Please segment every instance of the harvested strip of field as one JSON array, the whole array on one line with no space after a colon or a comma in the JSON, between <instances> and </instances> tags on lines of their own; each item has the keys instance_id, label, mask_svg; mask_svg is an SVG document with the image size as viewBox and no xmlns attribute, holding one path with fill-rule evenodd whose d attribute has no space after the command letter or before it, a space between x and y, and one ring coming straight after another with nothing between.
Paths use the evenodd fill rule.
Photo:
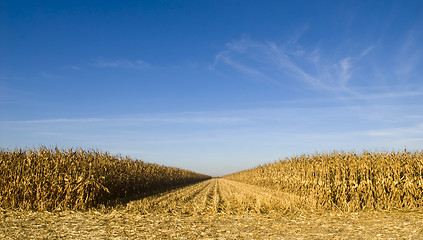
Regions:
<instances>
[{"instance_id":1,"label":"harvested strip of field","mask_svg":"<svg viewBox=\"0 0 423 240\"><path fill-rule=\"evenodd\" d=\"M313 203L312 199L303 198L290 194L275 191L234 181L219 178L207 180L181 189L177 189L163 194L151 196L140 200L131 202L127 206L127 211L135 211L142 214L155 213L173 213L196 214L223 213L243 213L247 212L266 213L274 211L285 212L297 209L301 206L303 210L308 206Z\"/></svg>"},{"instance_id":2,"label":"harvested strip of field","mask_svg":"<svg viewBox=\"0 0 423 240\"><path fill-rule=\"evenodd\" d=\"M423 239L423 212L367 212L351 213L329 212L307 212L291 214L257 214L253 213L237 214L209 214L205 215L169 214L150 214L146 215L122 211L98 212L94 211L82 212L78 211L48 212L24 212L0 211L0 239L10 240L15 239Z\"/></svg>"}]
</instances>

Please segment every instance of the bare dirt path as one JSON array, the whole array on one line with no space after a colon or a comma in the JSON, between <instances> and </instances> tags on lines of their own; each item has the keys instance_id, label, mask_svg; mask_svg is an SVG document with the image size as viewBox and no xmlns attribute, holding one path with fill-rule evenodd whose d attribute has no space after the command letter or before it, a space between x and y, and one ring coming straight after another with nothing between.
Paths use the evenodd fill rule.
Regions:
<instances>
[{"instance_id":1,"label":"bare dirt path","mask_svg":"<svg viewBox=\"0 0 423 240\"><path fill-rule=\"evenodd\" d=\"M142 199L114 209L96 210L85 212L64 211L60 212L28 212L0 211L0 239L329 239L423 239L423 211L405 212L367 212L353 213L331 212L316 212L299 210L297 205L313 203L311 199L302 199L298 197L224 179L212 179L200 183Z\"/></svg>"}]
</instances>

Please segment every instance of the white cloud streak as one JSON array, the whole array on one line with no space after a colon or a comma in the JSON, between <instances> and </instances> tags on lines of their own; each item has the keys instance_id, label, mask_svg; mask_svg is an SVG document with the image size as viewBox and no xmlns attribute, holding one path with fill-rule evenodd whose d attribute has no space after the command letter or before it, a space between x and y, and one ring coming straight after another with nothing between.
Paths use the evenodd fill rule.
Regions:
<instances>
[{"instance_id":1,"label":"white cloud streak","mask_svg":"<svg viewBox=\"0 0 423 240\"><path fill-rule=\"evenodd\" d=\"M420 95L421 88L418 82L421 75L419 73L422 66L423 50L419 47L418 43L422 35L420 30L412 29L404 36L402 44L390 51L383 51L383 40L353 49L334 46L330 52L325 52L325 49L317 47L305 48L299 44L299 40L309 27L305 26L284 43L278 43L270 41L256 41L245 37L228 43L223 50L216 55L213 69L224 74L233 74L228 69L242 74L252 79L303 92L308 91L320 94L332 93L336 98L361 100L383 98L408 97Z\"/></svg>"},{"instance_id":2,"label":"white cloud streak","mask_svg":"<svg viewBox=\"0 0 423 240\"><path fill-rule=\"evenodd\" d=\"M376 48L376 45L372 45L368 47L361 52L360 57L365 57L367 55Z\"/></svg>"},{"instance_id":3,"label":"white cloud streak","mask_svg":"<svg viewBox=\"0 0 423 240\"><path fill-rule=\"evenodd\" d=\"M98 58L91 61L89 65L100 68L118 68L139 69L147 69L153 67L150 64L142 60L129 60L124 58L112 59L111 59Z\"/></svg>"},{"instance_id":4,"label":"white cloud streak","mask_svg":"<svg viewBox=\"0 0 423 240\"><path fill-rule=\"evenodd\" d=\"M229 55L229 53L225 51L220 53L216 56L216 61L222 61L226 64L243 73L257 79L267 81L278 85L282 85L281 83L277 81L263 73L256 69L249 67L238 62L233 60Z\"/></svg>"},{"instance_id":5,"label":"white cloud streak","mask_svg":"<svg viewBox=\"0 0 423 240\"><path fill-rule=\"evenodd\" d=\"M183 117L138 117L134 117L116 118L89 118L69 119L65 118L49 119L32 120L12 121L0 121L0 124L36 125L37 124L69 124L76 123L74 124L85 123L97 123L101 122L106 123L147 123L152 123L185 124L218 124L216 125L225 124L248 124L252 122L246 118L238 117L187 117L189 116Z\"/></svg>"},{"instance_id":6,"label":"white cloud streak","mask_svg":"<svg viewBox=\"0 0 423 240\"><path fill-rule=\"evenodd\" d=\"M423 134L423 123L419 123L414 125L405 127L388 128L384 129L377 129L369 131L363 132L363 134L370 136L394 137L395 137L399 139L405 139L418 138L422 136Z\"/></svg>"},{"instance_id":7,"label":"white cloud streak","mask_svg":"<svg viewBox=\"0 0 423 240\"><path fill-rule=\"evenodd\" d=\"M351 58L349 57L343 59L338 63L340 64L341 72L339 77L340 85L345 88L347 85L352 75L351 70L350 72L351 67L352 67L350 62Z\"/></svg>"},{"instance_id":8,"label":"white cloud streak","mask_svg":"<svg viewBox=\"0 0 423 240\"><path fill-rule=\"evenodd\" d=\"M99 58L92 59L81 64L70 64L63 66L63 68L78 71L83 70L87 68L113 69L124 69L145 70L153 68L154 68L154 66L147 62L140 59L131 60L124 58L120 58L108 59L101 57L97 57Z\"/></svg>"},{"instance_id":9,"label":"white cloud streak","mask_svg":"<svg viewBox=\"0 0 423 240\"><path fill-rule=\"evenodd\" d=\"M422 40L422 34L417 31L418 30L413 29L408 32L403 41L402 45L399 49L396 59L397 64L396 65L396 73L400 79L408 79L416 69L422 66L423 51L420 43Z\"/></svg>"},{"instance_id":10,"label":"white cloud streak","mask_svg":"<svg viewBox=\"0 0 423 240\"><path fill-rule=\"evenodd\" d=\"M47 119L31 120L27 120L7 121L0 121L0 123L7 124L43 124L62 123L82 123L97 122L106 121L106 119L98 118L86 118L72 119L62 118L59 118L55 119Z\"/></svg>"},{"instance_id":11,"label":"white cloud streak","mask_svg":"<svg viewBox=\"0 0 423 240\"><path fill-rule=\"evenodd\" d=\"M299 37L295 37L295 39L284 45L279 45L271 41L259 42L250 40L244 38L240 40L231 42L226 45L226 49L215 56L214 69L219 69L220 64L229 66L238 71L253 78L282 86L304 84L307 88L315 90L337 91L352 92L348 87L349 82L352 78L355 67L353 64L354 60L352 56L346 56L335 61L324 57L319 54L319 48L312 51L307 51L300 46L292 43L297 41ZM369 47L361 53L362 58L375 47ZM301 33L306 30L306 27Z\"/></svg>"}]
</instances>

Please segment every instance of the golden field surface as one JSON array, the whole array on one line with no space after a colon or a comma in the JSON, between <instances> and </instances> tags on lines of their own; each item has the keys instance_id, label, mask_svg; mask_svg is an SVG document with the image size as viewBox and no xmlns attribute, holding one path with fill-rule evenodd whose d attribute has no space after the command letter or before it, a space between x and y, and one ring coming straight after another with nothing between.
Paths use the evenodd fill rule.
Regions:
<instances>
[{"instance_id":1,"label":"golden field surface","mask_svg":"<svg viewBox=\"0 0 423 240\"><path fill-rule=\"evenodd\" d=\"M190 171L150 164L94 151L47 149L42 149L27 151L2 151L0 166L1 181L0 230L0 239L299 239L423 239L422 178L422 153L403 152L386 154L374 153L355 154L351 153L336 153L297 157L218 178L213 178Z\"/></svg>"}]
</instances>

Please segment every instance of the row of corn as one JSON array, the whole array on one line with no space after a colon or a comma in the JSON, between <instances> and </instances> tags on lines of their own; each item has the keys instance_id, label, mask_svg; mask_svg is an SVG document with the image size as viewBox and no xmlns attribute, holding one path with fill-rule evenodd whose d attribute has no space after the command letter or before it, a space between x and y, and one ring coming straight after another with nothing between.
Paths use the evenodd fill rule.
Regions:
<instances>
[{"instance_id":1,"label":"row of corn","mask_svg":"<svg viewBox=\"0 0 423 240\"><path fill-rule=\"evenodd\" d=\"M374 210L414 209L423 207L423 152L409 152L405 150L400 152L380 153L365 152L360 154L356 153L334 152L329 154L303 155L256 167L252 169L224 176L229 179L271 188L300 195L313 197L316 201L316 208L331 209L339 209L343 211L354 211L367 209Z\"/></svg>"},{"instance_id":2,"label":"row of corn","mask_svg":"<svg viewBox=\"0 0 423 240\"><path fill-rule=\"evenodd\" d=\"M26 150L0 150L0 207L5 208L43 210L66 209L85 209L103 204L121 198L126 198L137 195L141 195L165 189L169 187L200 181L211 177L186 170L147 163L126 157L114 156L94 150L70 149L50 149L42 147L38 149Z\"/></svg>"}]
</instances>

